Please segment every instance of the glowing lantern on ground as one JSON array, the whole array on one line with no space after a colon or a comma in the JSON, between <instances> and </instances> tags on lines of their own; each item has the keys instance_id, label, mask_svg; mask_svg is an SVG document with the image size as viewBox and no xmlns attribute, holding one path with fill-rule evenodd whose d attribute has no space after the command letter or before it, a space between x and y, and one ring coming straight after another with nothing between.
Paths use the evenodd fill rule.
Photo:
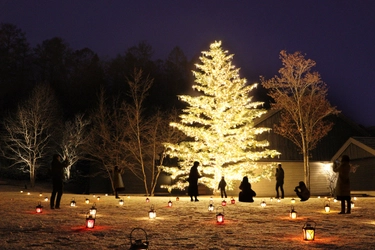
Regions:
<instances>
[{"instance_id":1,"label":"glowing lantern on ground","mask_svg":"<svg viewBox=\"0 0 375 250\"><path fill-rule=\"evenodd\" d=\"M231 204L235 204L235 200L232 196L231 200Z\"/></svg>"},{"instance_id":2,"label":"glowing lantern on ground","mask_svg":"<svg viewBox=\"0 0 375 250\"><path fill-rule=\"evenodd\" d=\"M90 208L89 212L91 216L95 218L96 216L97 211L95 202L91 208Z\"/></svg>"},{"instance_id":3,"label":"glowing lantern on ground","mask_svg":"<svg viewBox=\"0 0 375 250\"><path fill-rule=\"evenodd\" d=\"M327 200L324 207L326 213L327 211L327 213L330 212L330 202Z\"/></svg>"},{"instance_id":4,"label":"glowing lantern on ground","mask_svg":"<svg viewBox=\"0 0 375 250\"><path fill-rule=\"evenodd\" d=\"M279 198L278 197L277 202L281 202L281 199Z\"/></svg>"},{"instance_id":5,"label":"glowing lantern on ground","mask_svg":"<svg viewBox=\"0 0 375 250\"><path fill-rule=\"evenodd\" d=\"M226 206L226 201L224 199L221 204L223 205L221 206Z\"/></svg>"},{"instance_id":6,"label":"glowing lantern on ground","mask_svg":"<svg viewBox=\"0 0 375 250\"><path fill-rule=\"evenodd\" d=\"M135 228L131 231L130 236L130 240L131 246L129 250L135 250L144 249L148 249L148 247L149 243L147 234L144 229L140 228ZM133 234L134 230L135 232L136 230L140 230L143 231L144 235L145 235L144 239L135 239L132 234Z\"/></svg>"},{"instance_id":7,"label":"glowing lantern on ground","mask_svg":"<svg viewBox=\"0 0 375 250\"><path fill-rule=\"evenodd\" d=\"M179 197L176 197L176 201L179 201Z\"/></svg>"},{"instance_id":8,"label":"glowing lantern on ground","mask_svg":"<svg viewBox=\"0 0 375 250\"><path fill-rule=\"evenodd\" d=\"M210 197L210 201L213 201L213 197Z\"/></svg>"},{"instance_id":9,"label":"glowing lantern on ground","mask_svg":"<svg viewBox=\"0 0 375 250\"><path fill-rule=\"evenodd\" d=\"M36 213L42 213L42 208L43 208L40 202L39 202L37 206L36 207Z\"/></svg>"},{"instance_id":10,"label":"glowing lantern on ground","mask_svg":"<svg viewBox=\"0 0 375 250\"><path fill-rule=\"evenodd\" d=\"M335 197L334 202L337 202L337 199Z\"/></svg>"},{"instance_id":11,"label":"glowing lantern on ground","mask_svg":"<svg viewBox=\"0 0 375 250\"><path fill-rule=\"evenodd\" d=\"M42 194L42 193L40 193L39 195L41 198Z\"/></svg>"},{"instance_id":12,"label":"glowing lantern on ground","mask_svg":"<svg viewBox=\"0 0 375 250\"><path fill-rule=\"evenodd\" d=\"M297 218L297 213L294 209L294 206L292 206L290 212L290 218L295 219Z\"/></svg>"},{"instance_id":13,"label":"glowing lantern on ground","mask_svg":"<svg viewBox=\"0 0 375 250\"><path fill-rule=\"evenodd\" d=\"M73 197L71 201L70 206L75 207L76 205L76 203L74 197Z\"/></svg>"},{"instance_id":14,"label":"glowing lantern on ground","mask_svg":"<svg viewBox=\"0 0 375 250\"><path fill-rule=\"evenodd\" d=\"M119 205L121 205L121 207L124 203L124 202L121 198L119 201Z\"/></svg>"},{"instance_id":15,"label":"glowing lantern on ground","mask_svg":"<svg viewBox=\"0 0 375 250\"><path fill-rule=\"evenodd\" d=\"M313 241L315 238L315 231L316 223L312 221L307 221L304 225L302 229L303 229L303 239L307 241ZM313 222L314 224L314 225L312 224Z\"/></svg>"},{"instance_id":16,"label":"glowing lantern on ground","mask_svg":"<svg viewBox=\"0 0 375 250\"><path fill-rule=\"evenodd\" d=\"M211 199L208 207L208 211L213 211L214 209L213 201Z\"/></svg>"},{"instance_id":17,"label":"glowing lantern on ground","mask_svg":"<svg viewBox=\"0 0 375 250\"><path fill-rule=\"evenodd\" d=\"M357 197L355 197L352 199L357 200Z\"/></svg>"},{"instance_id":18,"label":"glowing lantern on ground","mask_svg":"<svg viewBox=\"0 0 375 250\"><path fill-rule=\"evenodd\" d=\"M146 200L147 203L151 200L147 197Z\"/></svg>"},{"instance_id":19,"label":"glowing lantern on ground","mask_svg":"<svg viewBox=\"0 0 375 250\"><path fill-rule=\"evenodd\" d=\"M89 202L89 199L86 198L85 201L86 204L89 204L90 200Z\"/></svg>"},{"instance_id":20,"label":"glowing lantern on ground","mask_svg":"<svg viewBox=\"0 0 375 250\"><path fill-rule=\"evenodd\" d=\"M221 206L216 209L217 211L216 216L216 220L217 224L223 224L224 222L224 208ZM218 209L221 208L221 212L218 212Z\"/></svg>"},{"instance_id":21,"label":"glowing lantern on ground","mask_svg":"<svg viewBox=\"0 0 375 250\"><path fill-rule=\"evenodd\" d=\"M98 202L100 200L100 196L98 196L97 199Z\"/></svg>"},{"instance_id":22,"label":"glowing lantern on ground","mask_svg":"<svg viewBox=\"0 0 375 250\"><path fill-rule=\"evenodd\" d=\"M262 206L260 207L266 207L266 202L263 200L260 205Z\"/></svg>"},{"instance_id":23,"label":"glowing lantern on ground","mask_svg":"<svg viewBox=\"0 0 375 250\"><path fill-rule=\"evenodd\" d=\"M48 197L45 197L44 200L45 201L47 202L49 200Z\"/></svg>"},{"instance_id":24,"label":"glowing lantern on ground","mask_svg":"<svg viewBox=\"0 0 375 250\"><path fill-rule=\"evenodd\" d=\"M271 203L273 200L273 198L271 196L270 199Z\"/></svg>"},{"instance_id":25,"label":"glowing lantern on ground","mask_svg":"<svg viewBox=\"0 0 375 250\"><path fill-rule=\"evenodd\" d=\"M152 219L156 218L156 212L153 205L150 207L149 216L149 218Z\"/></svg>"},{"instance_id":26,"label":"glowing lantern on ground","mask_svg":"<svg viewBox=\"0 0 375 250\"><path fill-rule=\"evenodd\" d=\"M94 228L95 222L95 217L94 217L89 213L87 213L86 216L86 228Z\"/></svg>"},{"instance_id":27,"label":"glowing lantern on ground","mask_svg":"<svg viewBox=\"0 0 375 250\"><path fill-rule=\"evenodd\" d=\"M172 203L171 200L169 200L168 205L168 207L172 207Z\"/></svg>"},{"instance_id":28,"label":"glowing lantern on ground","mask_svg":"<svg viewBox=\"0 0 375 250\"><path fill-rule=\"evenodd\" d=\"M355 206L354 202L352 200L351 202L351 208L354 208Z\"/></svg>"},{"instance_id":29,"label":"glowing lantern on ground","mask_svg":"<svg viewBox=\"0 0 375 250\"><path fill-rule=\"evenodd\" d=\"M291 200L292 205L293 204L295 203L295 199L293 197Z\"/></svg>"}]
</instances>

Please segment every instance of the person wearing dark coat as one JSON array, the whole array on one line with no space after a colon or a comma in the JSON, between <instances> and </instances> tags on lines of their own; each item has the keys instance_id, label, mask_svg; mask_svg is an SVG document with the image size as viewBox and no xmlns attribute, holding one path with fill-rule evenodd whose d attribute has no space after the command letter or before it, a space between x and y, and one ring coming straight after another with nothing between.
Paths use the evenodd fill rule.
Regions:
<instances>
[{"instance_id":1,"label":"person wearing dark coat","mask_svg":"<svg viewBox=\"0 0 375 250\"><path fill-rule=\"evenodd\" d=\"M188 191L188 195L190 196L191 200L192 201L198 202L199 200L197 199L198 193L198 179L201 178L201 177L198 171L199 162L195 161L192 167L191 167L188 179L189 184ZM193 201L193 196L195 198Z\"/></svg>"},{"instance_id":2,"label":"person wearing dark coat","mask_svg":"<svg viewBox=\"0 0 375 250\"><path fill-rule=\"evenodd\" d=\"M248 180L248 177L246 176L244 176L239 188L241 191L239 194L239 201L242 202L254 202L253 197L257 196L256 195L255 190L254 192L251 188L251 185Z\"/></svg>"},{"instance_id":3,"label":"person wearing dark coat","mask_svg":"<svg viewBox=\"0 0 375 250\"><path fill-rule=\"evenodd\" d=\"M221 194L221 198L225 198L223 197L227 198L226 190L225 189L227 184L224 178L224 175L221 179L220 183L219 181L218 189L220 190Z\"/></svg>"},{"instance_id":4,"label":"person wearing dark coat","mask_svg":"<svg viewBox=\"0 0 375 250\"><path fill-rule=\"evenodd\" d=\"M307 201L310 197L310 192L306 186L306 184L302 181L300 181L298 186L296 186L294 190L299 198L302 199L299 201Z\"/></svg>"},{"instance_id":5,"label":"person wearing dark coat","mask_svg":"<svg viewBox=\"0 0 375 250\"><path fill-rule=\"evenodd\" d=\"M284 181L284 171L281 164L278 164L278 168L276 170L276 175L275 173L276 179L276 198L279 198L279 188L281 192L281 197L283 200L284 196L284 191L283 187Z\"/></svg>"},{"instance_id":6,"label":"person wearing dark coat","mask_svg":"<svg viewBox=\"0 0 375 250\"><path fill-rule=\"evenodd\" d=\"M333 171L339 174L338 175L338 176L336 184L335 193L336 198L341 201L341 212L338 214L345 214L345 200L347 204L347 208L346 213L349 214L351 213L351 205L350 184L350 180L349 176L350 170L350 160L349 156L345 155L344 154L341 158L341 162L337 161L336 160L333 166Z\"/></svg>"},{"instance_id":7,"label":"person wearing dark coat","mask_svg":"<svg viewBox=\"0 0 375 250\"><path fill-rule=\"evenodd\" d=\"M54 156L53 154L53 159L51 165L52 180L53 188L51 195L50 202L50 208L53 209L60 209L60 203L63 192L63 183L65 175L64 171L67 166L67 162L61 162L61 158L60 155L56 154Z\"/></svg>"},{"instance_id":8,"label":"person wearing dark coat","mask_svg":"<svg viewBox=\"0 0 375 250\"><path fill-rule=\"evenodd\" d=\"M115 192L115 198L117 199L121 198L118 196L118 192L124 190L125 187L123 181L121 173L118 166L115 166L114 171L113 181Z\"/></svg>"}]
</instances>

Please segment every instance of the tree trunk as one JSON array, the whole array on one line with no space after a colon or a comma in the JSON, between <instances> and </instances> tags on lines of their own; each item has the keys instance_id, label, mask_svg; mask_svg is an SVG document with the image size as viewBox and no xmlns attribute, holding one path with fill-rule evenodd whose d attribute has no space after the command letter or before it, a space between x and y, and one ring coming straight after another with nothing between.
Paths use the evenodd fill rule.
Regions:
<instances>
[{"instance_id":1,"label":"tree trunk","mask_svg":"<svg viewBox=\"0 0 375 250\"><path fill-rule=\"evenodd\" d=\"M35 171L34 167L31 167L30 170L30 184L32 188L35 186Z\"/></svg>"}]
</instances>

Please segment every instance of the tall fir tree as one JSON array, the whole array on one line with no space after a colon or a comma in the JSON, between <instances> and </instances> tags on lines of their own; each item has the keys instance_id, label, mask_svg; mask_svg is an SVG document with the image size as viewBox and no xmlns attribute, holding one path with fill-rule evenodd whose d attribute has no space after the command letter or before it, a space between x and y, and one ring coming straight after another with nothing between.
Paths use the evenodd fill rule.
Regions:
<instances>
[{"instance_id":1,"label":"tall fir tree","mask_svg":"<svg viewBox=\"0 0 375 250\"><path fill-rule=\"evenodd\" d=\"M178 188L183 189L187 184L186 180L194 161L200 161L200 170L202 177L199 181L209 188L215 190L222 176L225 176L229 189L233 189L233 182L247 176L254 183L261 178L270 177L272 173L272 165L261 166L256 163L259 159L273 157L279 155L278 151L267 149L269 141L260 141L256 140L256 136L271 129L263 127L254 127L254 120L267 112L267 111L258 107L264 103L260 102L253 102L249 94L257 84L248 85L245 79L239 77L239 69L232 64L233 55L222 49L221 42L216 41L210 45L210 51L204 51L200 58L201 64L196 65L197 70L193 72L195 79L195 84L191 87L198 92L196 96L183 95L179 96L180 100L188 104L180 117L180 122L171 122L170 126L175 127L186 135L189 140L174 144L164 143L170 157L177 157L179 161L179 167L165 167L164 171L168 172L175 181L172 185L162 186L166 188Z\"/></svg>"}]
</instances>

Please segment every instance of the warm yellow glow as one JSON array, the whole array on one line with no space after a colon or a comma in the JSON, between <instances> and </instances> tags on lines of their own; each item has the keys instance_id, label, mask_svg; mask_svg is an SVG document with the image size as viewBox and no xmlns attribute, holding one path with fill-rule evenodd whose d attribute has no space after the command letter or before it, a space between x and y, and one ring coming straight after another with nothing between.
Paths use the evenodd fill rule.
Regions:
<instances>
[{"instance_id":1,"label":"warm yellow glow","mask_svg":"<svg viewBox=\"0 0 375 250\"><path fill-rule=\"evenodd\" d=\"M264 127L254 127L254 120L264 115L267 111L261 108L263 102L253 102L249 94L258 84L248 85L246 79L239 77L239 69L232 64L233 56L221 48L221 42L215 42L210 45L210 50L202 52L200 59L201 63L196 65L198 71L193 71L195 78L193 89L198 92L198 96L180 95L180 100L188 104L180 116L181 120L177 122L173 122L169 125L184 133L189 139L178 144L164 143L168 155L179 159L179 167L162 167L163 171L168 172L176 183L160 186L169 190L178 188L182 190L188 185L186 180L194 161L200 162L199 169L203 177L198 181L215 191L222 176L225 176L228 190L233 190L235 181L242 180L243 176L248 176L250 182L253 183L272 176L274 164L260 166L256 162L265 158L272 158L281 154L274 150L268 149L269 141L257 139L259 135L272 129Z\"/></svg>"}]
</instances>

